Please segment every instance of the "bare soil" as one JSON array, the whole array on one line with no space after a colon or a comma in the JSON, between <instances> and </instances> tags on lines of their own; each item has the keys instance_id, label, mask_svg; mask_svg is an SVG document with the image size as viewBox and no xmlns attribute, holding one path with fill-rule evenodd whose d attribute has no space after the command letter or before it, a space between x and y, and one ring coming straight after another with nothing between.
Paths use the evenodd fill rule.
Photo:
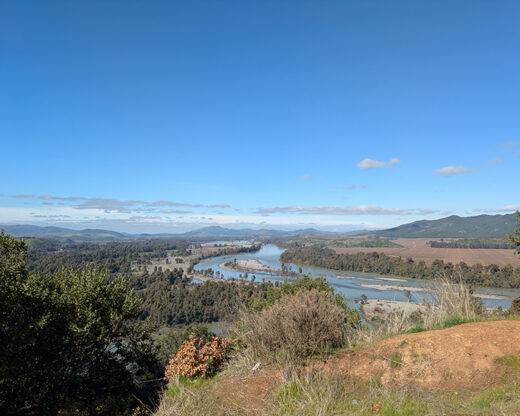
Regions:
<instances>
[{"instance_id":1,"label":"bare soil","mask_svg":"<svg viewBox=\"0 0 520 416\"><path fill-rule=\"evenodd\" d=\"M372 380L387 386L396 387L414 386L432 392L443 392L454 393L483 390L506 382L512 370L499 362L499 358L520 353L520 321L512 321L508 320L465 324L446 329L395 336L358 351L341 354L327 360L318 361L308 367L309 371L318 369L345 374L346 379L365 382ZM264 414L274 392L283 381L280 370L274 366L261 367L255 371L249 370L238 373L227 372L221 375L212 392L217 399L218 407L229 409L240 409L241 414L256 415Z\"/></svg>"},{"instance_id":2,"label":"bare soil","mask_svg":"<svg viewBox=\"0 0 520 416\"><path fill-rule=\"evenodd\" d=\"M278 369L275 366L261 367L255 371L246 371L239 373L228 374L223 378L219 380L213 393L221 408L232 410L239 409L241 414L252 415L258 415L265 414L265 410L269 405L273 392L282 382L282 378Z\"/></svg>"},{"instance_id":3,"label":"bare soil","mask_svg":"<svg viewBox=\"0 0 520 416\"><path fill-rule=\"evenodd\" d=\"M392 241L404 247L374 248L361 248L357 247L339 248L334 249L337 253L354 254L361 252L369 253L374 251L386 254L392 256L399 256L404 259L411 258L415 261L425 261L425 263L430 264L437 259L454 263L464 262L469 265L480 264L484 265L495 264L500 266L504 266L510 264L516 267L520 266L520 255L515 255L515 251L511 249L473 249L451 248L433 248L428 245L428 241L434 241L439 239L425 238L401 238Z\"/></svg>"},{"instance_id":4,"label":"bare soil","mask_svg":"<svg viewBox=\"0 0 520 416\"><path fill-rule=\"evenodd\" d=\"M496 360L507 355L520 354L520 321L496 321L465 324L446 329L396 336L362 351L350 353L332 360L327 364L335 370L339 369L346 374L366 380L377 378L382 384L403 385L412 384L430 391L476 391L501 384L508 369Z\"/></svg>"}]
</instances>

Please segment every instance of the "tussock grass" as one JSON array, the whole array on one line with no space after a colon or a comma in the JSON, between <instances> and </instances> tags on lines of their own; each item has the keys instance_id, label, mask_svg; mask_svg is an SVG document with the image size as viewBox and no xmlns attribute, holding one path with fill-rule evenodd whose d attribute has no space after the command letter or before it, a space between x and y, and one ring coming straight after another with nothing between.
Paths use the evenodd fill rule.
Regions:
<instances>
[{"instance_id":1,"label":"tussock grass","mask_svg":"<svg viewBox=\"0 0 520 416\"><path fill-rule=\"evenodd\" d=\"M194 380L190 380L180 377L169 383L159 407L156 412L156 416L176 416L199 415L224 415L225 413L219 412L215 405L215 399L211 393L211 385L214 379L207 379L199 378Z\"/></svg>"},{"instance_id":2,"label":"tussock grass","mask_svg":"<svg viewBox=\"0 0 520 416\"><path fill-rule=\"evenodd\" d=\"M273 407L268 414L279 416L285 415L322 416L330 415L359 416L366 416L375 414L391 416L453 415L482 416L518 416L520 412L520 381L517 379L504 386L492 388L480 393L457 394L441 392L431 393L410 386L402 388L383 387L377 378L365 383L342 375L320 371L316 371L284 383L277 390L273 398Z\"/></svg>"},{"instance_id":3,"label":"tussock grass","mask_svg":"<svg viewBox=\"0 0 520 416\"><path fill-rule=\"evenodd\" d=\"M410 314L405 308L401 310L390 313L378 327L364 328L351 332L348 342L350 346L364 345L395 335L403 333L413 333L436 329L440 329L471 322L477 322L485 319L480 299L474 297L471 288L461 280L454 282L446 277L432 283L428 290L431 297L430 302L424 304L425 308L422 312Z\"/></svg>"}]
</instances>

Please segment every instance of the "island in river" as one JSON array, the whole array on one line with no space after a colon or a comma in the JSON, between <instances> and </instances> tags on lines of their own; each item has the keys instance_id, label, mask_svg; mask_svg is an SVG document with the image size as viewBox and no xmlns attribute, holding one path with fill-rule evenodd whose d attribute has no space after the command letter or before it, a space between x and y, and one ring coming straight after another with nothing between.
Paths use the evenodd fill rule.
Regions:
<instances>
[{"instance_id":1,"label":"island in river","mask_svg":"<svg viewBox=\"0 0 520 416\"><path fill-rule=\"evenodd\" d=\"M220 268L233 271L252 273L259 272L270 273L281 274L281 270L276 269L266 265L255 259L244 259L238 260L234 260L219 264Z\"/></svg>"}]
</instances>

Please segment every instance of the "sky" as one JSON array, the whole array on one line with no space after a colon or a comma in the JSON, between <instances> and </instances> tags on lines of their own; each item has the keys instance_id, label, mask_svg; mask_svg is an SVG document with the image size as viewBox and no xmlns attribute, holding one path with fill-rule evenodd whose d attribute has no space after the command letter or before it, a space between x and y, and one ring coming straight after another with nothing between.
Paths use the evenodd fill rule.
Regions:
<instances>
[{"instance_id":1,"label":"sky","mask_svg":"<svg viewBox=\"0 0 520 416\"><path fill-rule=\"evenodd\" d=\"M421 219L435 219L450 215L505 214L519 208L520 131L520 1L356 1L236 0L191 1L115 0L62 1L0 0L0 146L3 173L0 177L0 222L144 232L186 231L208 225L266 228L316 228L333 231L384 228Z\"/></svg>"}]
</instances>

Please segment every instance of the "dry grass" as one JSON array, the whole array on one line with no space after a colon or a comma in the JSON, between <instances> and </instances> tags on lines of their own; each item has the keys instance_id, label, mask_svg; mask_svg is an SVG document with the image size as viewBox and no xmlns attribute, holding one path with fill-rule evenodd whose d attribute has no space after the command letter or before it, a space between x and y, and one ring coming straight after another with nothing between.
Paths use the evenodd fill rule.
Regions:
<instances>
[{"instance_id":1,"label":"dry grass","mask_svg":"<svg viewBox=\"0 0 520 416\"><path fill-rule=\"evenodd\" d=\"M244 311L241 316L238 333L238 338L244 343L254 359L281 362L290 362L299 361L327 348L340 346L344 339L344 312L335 302L330 294L313 290L285 296L270 307L259 312Z\"/></svg>"},{"instance_id":2,"label":"dry grass","mask_svg":"<svg viewBox=\"0 0 520 416\"><path fill-rule=\"evenodd\" d=\"M470 287L461 280L455 283L446 277L432 283L428 290L431 296L431 303L425 304L423 310L419 313L409 313L406 308L390 313L378 327L353 331L350 333L349 344L352 345L369 342L413 330L428 330L445 327L447 322L451 321L458 323L475 321L482 313L479 299L473 296Z\"/></svg>"}]
</instances>

